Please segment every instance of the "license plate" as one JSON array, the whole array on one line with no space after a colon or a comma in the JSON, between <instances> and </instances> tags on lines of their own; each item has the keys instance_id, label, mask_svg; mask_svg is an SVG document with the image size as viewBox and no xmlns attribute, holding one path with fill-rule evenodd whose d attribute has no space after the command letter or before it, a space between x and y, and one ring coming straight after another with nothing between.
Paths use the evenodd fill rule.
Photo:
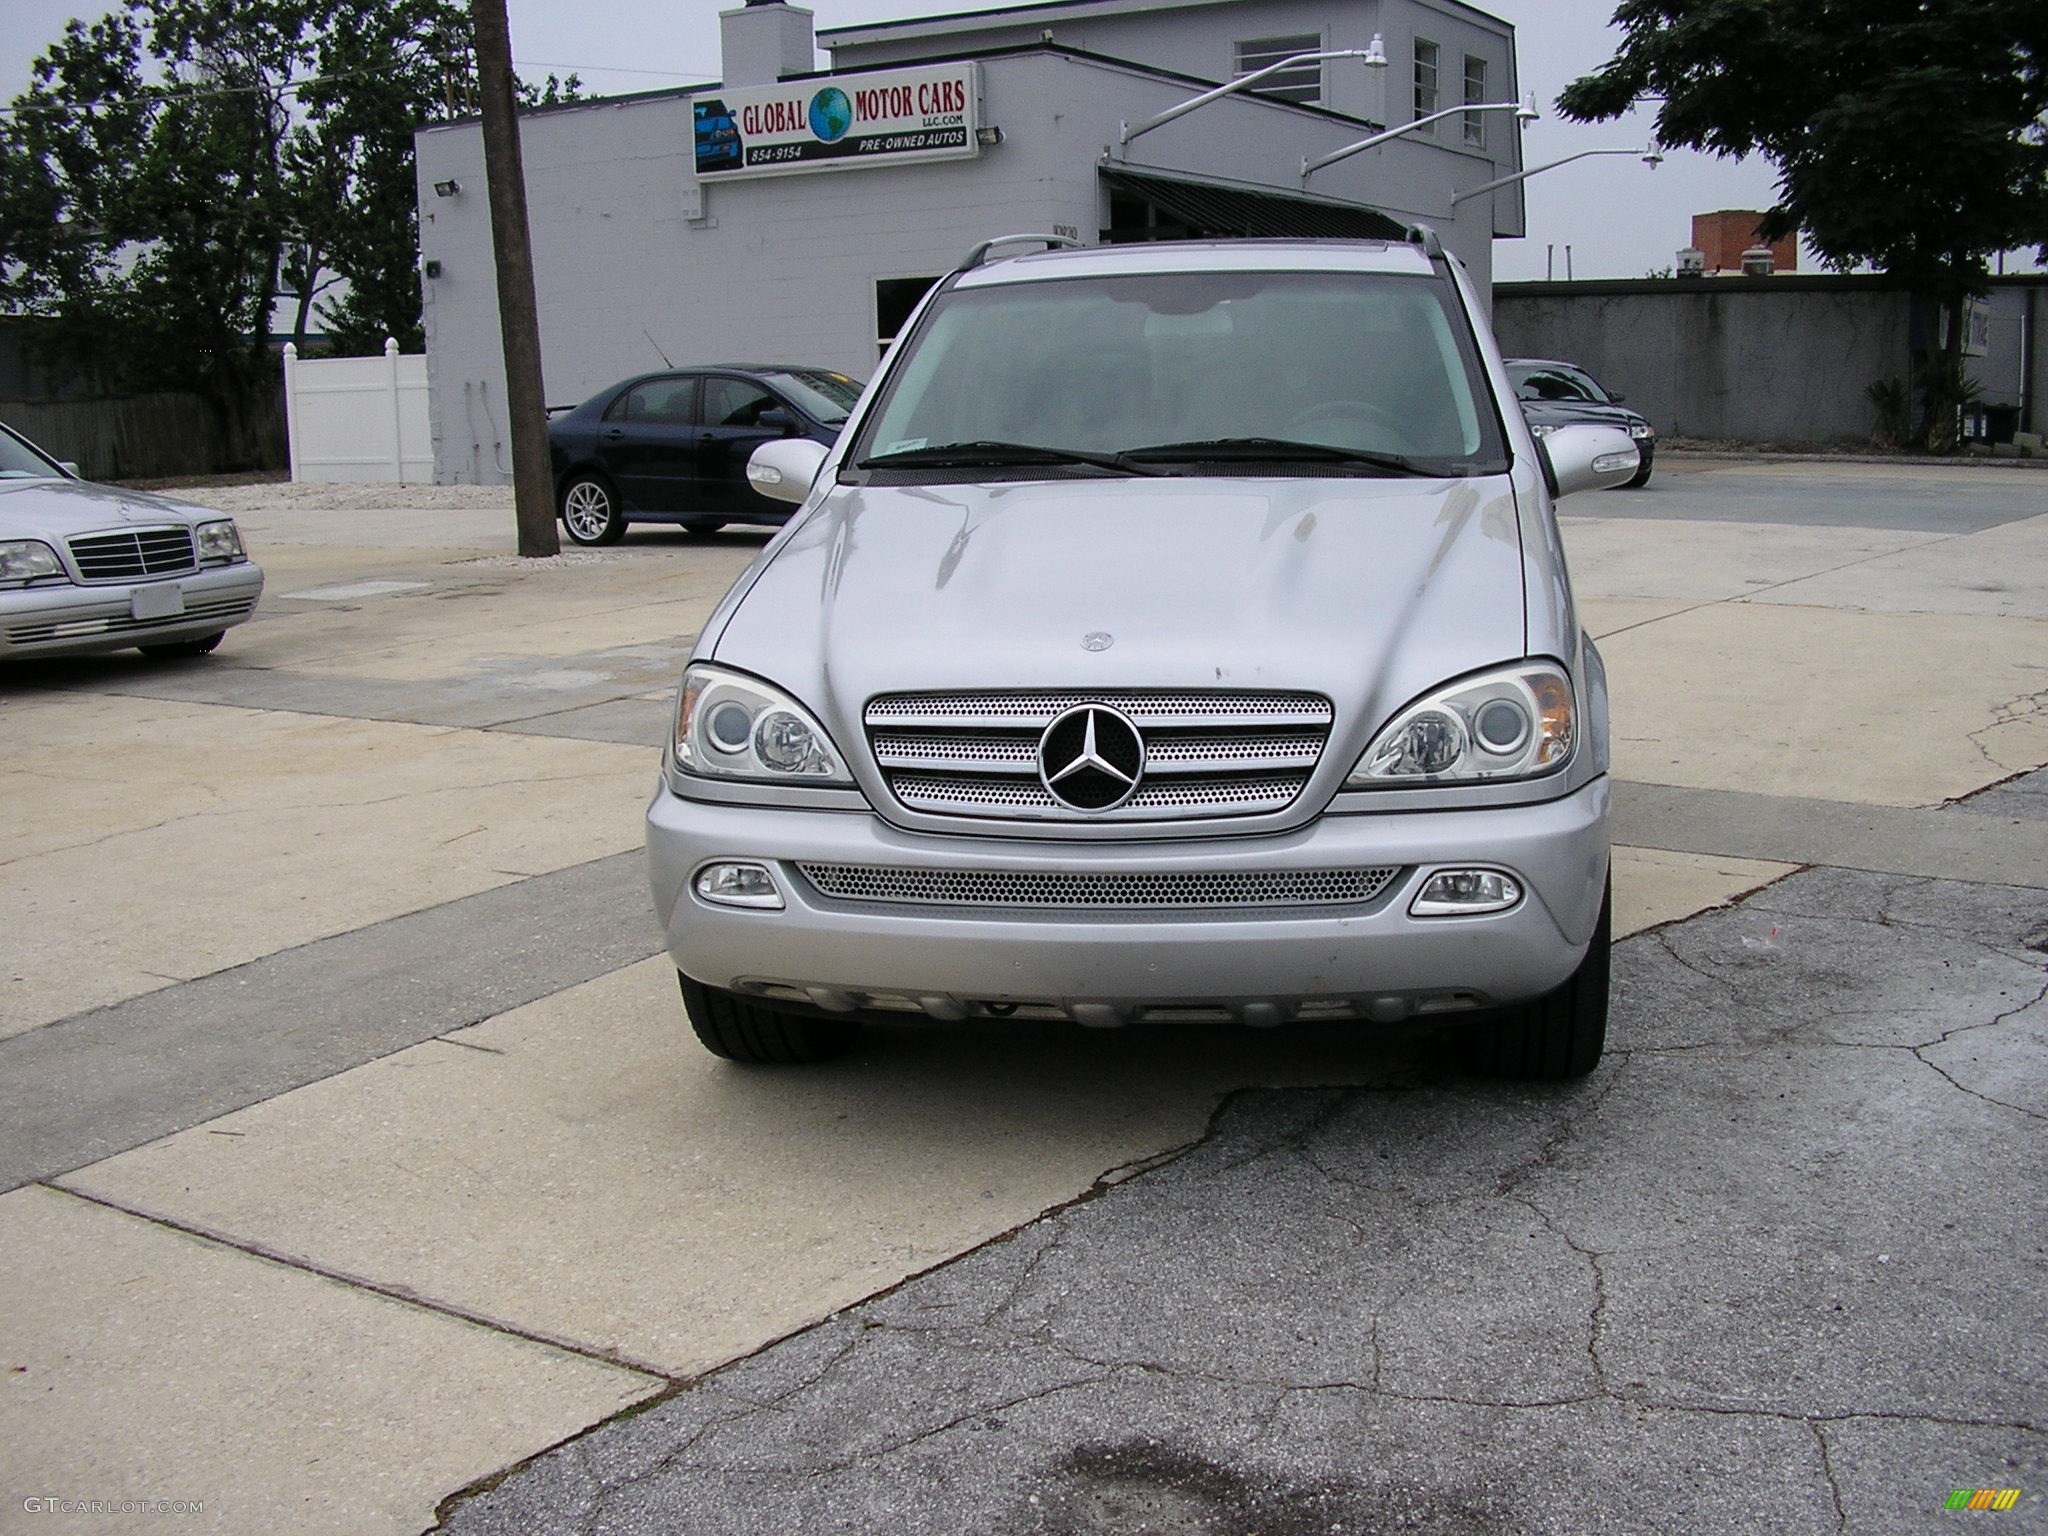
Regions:
<instances>
[{"instance_id":1,"label":"license plate","mask_svg":"<svg viewBox=\"0 0 2048 1536\"><path fill-rule=\"evenodd\" d=\"M152 620L172 617L184 613L185 605L182 588L178 583L171 582L134 589L131 598L131 617L137 620Z\"/></svg>"}]
</instances>

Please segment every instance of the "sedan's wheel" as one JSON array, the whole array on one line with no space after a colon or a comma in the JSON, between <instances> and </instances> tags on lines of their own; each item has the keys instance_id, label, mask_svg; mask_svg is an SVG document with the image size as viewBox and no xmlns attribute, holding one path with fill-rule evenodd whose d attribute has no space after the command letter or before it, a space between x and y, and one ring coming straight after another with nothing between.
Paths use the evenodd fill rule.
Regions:
<instances>
[{"instance_id":1,"label":"sedan's wheel","mask_svg":"<svg viewBox=\"0 0 2048 1536\"><path fill-rule=\"evenodd\" d=\"M209 654L217 648L225 636L225 630L220 630L194 639L140 645L138 649L146 656L165 659L194 658Z\"/></svg>"},{"instance_id":2,"label":"sedan's wheel","mask_svg":"<svg viewBox=\"0 0 2048 1536\"><path fill-rule=\"evenodd\" d=\"M623 537L627 527L616 496L608 483L595 475L579 474L566 483L561 494L560 511L563 523L571 540L581 546L616 545Z\"/></svg>"},{"instance_id":3,"label":"sedan's wheel","mask_svg":"<svg viewBox=\"0 0 2048 1536\"><path fill-rule=\"evenodd\" d=\"M706 536L716 532L726 526L722 519L706 517L691 517L683 520L681 526L686 533L695 536Z\"/></svg>"},{"instance_id":4,"label":"sedan's wheel","mask_svg":"<svg viewBox=\"0 0 2048 1536\"><path fill-rule=\"evenodd\" d=\"M1559 1080L1582 1076L1593 1070L1603 1053L1609 1004L1611 941L1611 875L1592 941L1581 964L1567 981L1549 994L1476 1023L1467 1037L1467 1060L1472 1069L1485 1075L1522 1080Z\"/></svg>"},{"instance_id":5,"label":"sedan's wheel","mask_svg":"<svg viewBox=\"0 0 2048 1536\"><path fill-rule=\"evenodd\" d=\"M715 1055L738 1062L768 1064L817 1063L842 1055L858 1038L861 1028L859 1020L808 1015L783 1009L724 990L705 986L678 972L686 1014L701 1044Z\"/></svg>"},{"instance_id":6,"label":"sedan's wheel","mask_svg":"<svg viewBox=\"0 0 2048 1536\"><path fill-rule=\"evenodd\" d=\"M1638 470L1634 476L1624 483L1624 488L1640 488L1649 482L1652 473L1654 454L1654 448L1639 445L1640 462Z\"/></svg>"}]
</instances>

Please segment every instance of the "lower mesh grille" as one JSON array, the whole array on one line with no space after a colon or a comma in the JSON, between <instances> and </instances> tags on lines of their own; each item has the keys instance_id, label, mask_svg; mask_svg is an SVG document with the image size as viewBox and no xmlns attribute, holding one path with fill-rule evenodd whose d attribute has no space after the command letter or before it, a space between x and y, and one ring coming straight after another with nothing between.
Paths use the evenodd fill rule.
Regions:
<instances>
[{"instance_id":1,"label":"lower mesh grille","mask_svg":"<svg viewBox=\"0 0 2048 1536\"><path fill-rule=\"evenodd\" d=\"M1126 909L1172 910L1249 907L1357 905L1376 898L1399 873L1399 867L1290 871L1216 871L1177 873L1073 873L1050 871L914 869L843 864L801 863L797 868L822 894L844 900L883 903L1083 910Z\"/></svg>"}]
</instances>

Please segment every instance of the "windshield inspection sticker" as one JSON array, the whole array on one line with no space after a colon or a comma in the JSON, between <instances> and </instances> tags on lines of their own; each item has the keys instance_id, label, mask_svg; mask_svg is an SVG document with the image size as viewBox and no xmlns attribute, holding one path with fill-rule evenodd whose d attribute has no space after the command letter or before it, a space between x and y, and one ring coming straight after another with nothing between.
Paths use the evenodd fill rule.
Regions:
<instances>
[{"instance_id":1,"label":"windshield inspection sticker","mask_svg":"<svg viewBox=\"0 0 2048 1536\"><path fill-rule=\"evenodd\" d=\"M924 437L899 440L890 444L883 450L883 454L892 454L902 452L913 451L924 448L928 443L928 438Z\"/></svg>"}]
</instances>

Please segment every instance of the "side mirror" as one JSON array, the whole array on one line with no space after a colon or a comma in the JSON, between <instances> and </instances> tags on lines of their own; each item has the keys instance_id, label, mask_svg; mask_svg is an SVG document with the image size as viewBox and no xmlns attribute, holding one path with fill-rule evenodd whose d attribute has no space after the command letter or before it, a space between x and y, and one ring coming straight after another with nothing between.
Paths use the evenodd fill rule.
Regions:
<instances>
[{"instance_id":1,"label":"side mirror","mask_svg":"<svg viewBox=\"0 0 2048 1536\"><path fill-rule=\"evenodd\" d=\"M763 443L749 458L746 470L747 480L757 492L772 499L798 504L804 501L830 450L826 446L807 438L783 438Z\"/></svg>"},{"instance_id":2,"label":"side mirror","mask_svg":"<svg viewBox=\"0 0 2048 1536\"><path fill-rule=\"evenodd\" d=\"M78 480L83 478L79 464L75 461L58 461L58 467L71 477Z\"/></svg>"},{"instance_id":3,"label":"side mirror","mask_svg":"<svg viewBox=\"0 0 2048 1536\"><path fill-rule=\"evenodd\" d=\"M1602 489L1621 485L1634 476L1641 461L1634 439L1617 428L1584 424L1560 426L1536 441L1543 462L1554 499L1589 489Z\"/></svg>"},{"instance_id":4,"label":"side mirror","mask_svg":"<svg viewBox=\"0 0 2048 1536\"><path fill-rule=\"evenodd\" d=\"M779 408L770 408L760 412L756 419L755 424L759 429L789 435L797 429L796 420L789 411Z\"/></svg>"},{"instance_id":5,"label":"side mirror","mask_svg":"<svg viewBox=\"0 0 2048 1536\"><path fill-rule=\"evenodd\" d=\"M1607 393L1610 401L1617 404L1625 401L1626 397L1622 392L1609 390Z\"/></svg>"}]
</instances>

